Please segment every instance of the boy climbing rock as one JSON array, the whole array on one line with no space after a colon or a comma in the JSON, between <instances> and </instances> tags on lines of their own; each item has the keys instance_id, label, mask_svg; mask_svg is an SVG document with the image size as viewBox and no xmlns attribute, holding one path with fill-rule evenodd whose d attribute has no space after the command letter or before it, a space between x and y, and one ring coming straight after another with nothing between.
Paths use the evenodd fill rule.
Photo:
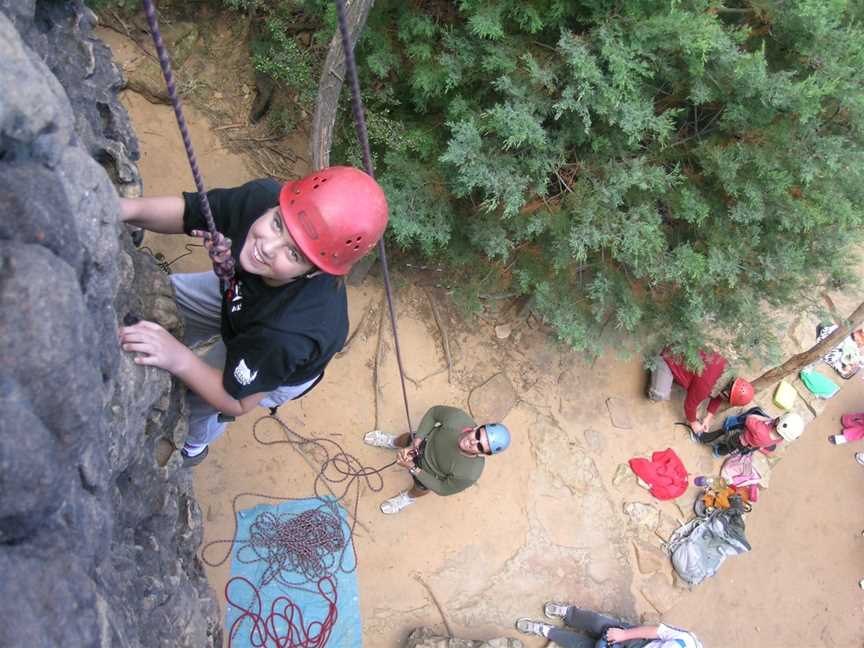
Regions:
<instances>
[{"instance_id":1,"label":"boy climbing rock","mask_svg":"<svg viewBox=\"0 0 864 648\"><path fill-rule=\"evenodd\" d=\"M224 292L214 271L171 275L178 305L186 325L183 343L155 323L144 321L120 329L121 348L135 354L135 363L163 368L182 380L189 389L190 427L182 452L185 467L199 464L207 456L209 445L223 433L228 421L260 405L274 407L305 394L320 381L328 363L344 344L348 331L347 296L341 275L377 244L387 224L387 202L382 190L372 177L352 167L330 167L282 185L272 179L256 180L236 188L211 190L207 195L217 230L230 240L217 247L217 262L233 256L236 273ZM197 193L184 193L182 197L122 199L122 221L160 234L193 234L204 238L208 250L215 244L210 238ZM200 359L189 348L218 336L218 342Z\"/></svg>"}]
</instances>

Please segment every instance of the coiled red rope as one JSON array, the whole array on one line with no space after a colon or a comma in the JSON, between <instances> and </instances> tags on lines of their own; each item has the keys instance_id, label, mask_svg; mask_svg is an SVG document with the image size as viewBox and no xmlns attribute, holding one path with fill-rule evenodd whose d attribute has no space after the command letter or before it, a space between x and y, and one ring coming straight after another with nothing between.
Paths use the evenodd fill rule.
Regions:
<instances>
[{"instance_id":1,"label":"coiled red rope","mask_svg":"<svg viewBox=\"0 0 864 648\"><path fill-rule=\"evenodd\" d=\"M259 589L245 577L235 577L228 581L225 590L226 601L241 612L232 624L228 633L229 648L238 636L243 636L247 644L257 648L325 648L338 618L338 602L335 583L332 577L324 576L317 581L317 591L327 604L327 613L323 621L305 622L302 610L287 596L276 597L271 603L269 611L264 612ZM245 586L246 592L236 591Z\"/></svg>"}]
</instances>

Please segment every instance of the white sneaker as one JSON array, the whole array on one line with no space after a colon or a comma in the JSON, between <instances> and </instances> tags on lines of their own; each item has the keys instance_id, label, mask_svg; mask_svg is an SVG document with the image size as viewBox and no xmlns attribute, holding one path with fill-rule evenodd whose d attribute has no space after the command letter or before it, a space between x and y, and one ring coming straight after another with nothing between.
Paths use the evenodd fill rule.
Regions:
<instances>
[{"instance_id":1,"label":"white sneaker","mask_svg":"<svg viewBox=\"0 0 864 648\"><path fill-rule=\"evenodd\" d=\"M395 443L396 437L385 433L379 430L374 430L365 434L364 439L364 443L372 446L393 449L398 449Z\"/></svg>"},{"instance_id":2,"label":"white sneaker","mask_svg":"<svg viewBox=\"0 0 864 648\"><path fill-rule=\"evenodd\" d=\"M380 506L381 512L385 514L396 514L408 506L414 503L415 499L410 497L406 491L402 491L396 496L384 501Z\"/></svg>"},{"instance_id":3,"label":"white sneaker","mask_svg":"<svg viewBox=\"0 0 864 648\"><path fill-rule=\"evenodd\" d=\"M855 453L855 458L856 462L862 465L864 465L864 452L857 452L859 453Z\"/></svg>"}]
</instances>

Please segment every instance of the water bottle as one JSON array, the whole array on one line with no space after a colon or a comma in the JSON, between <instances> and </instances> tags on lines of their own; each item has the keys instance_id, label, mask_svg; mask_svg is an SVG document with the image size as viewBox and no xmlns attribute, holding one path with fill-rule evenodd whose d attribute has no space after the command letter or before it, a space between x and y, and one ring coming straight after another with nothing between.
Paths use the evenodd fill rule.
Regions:
<instances>
[{"instance_id":1,"label":"water bottle","mask_svg":"<svg viewBox=\"0 0 864 648\"><path fill-rule=\"evenodd\" d=\"M720 477L706 476L696 476L693 481L694 485L705 488L709 488L715 490L720 490L726 487L726 481Z\"/></svg>"}]
</instances>

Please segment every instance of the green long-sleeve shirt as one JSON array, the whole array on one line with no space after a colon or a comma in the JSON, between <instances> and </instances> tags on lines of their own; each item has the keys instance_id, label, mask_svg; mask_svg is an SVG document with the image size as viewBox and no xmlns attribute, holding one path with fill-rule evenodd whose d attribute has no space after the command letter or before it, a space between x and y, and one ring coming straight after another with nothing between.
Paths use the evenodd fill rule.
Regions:
<instances>
[{"instance_id":1,"label":"green long-sleeve shirt","mask_svg":"<svg viewBox=\"0 0 864 648\"><path fill-rule=\"evenodd\" d=\"M479 479L486 461L482 455L471 457L464 454L459 450L458 441L460 436L466 428L472 428L477 425L466 413L456 408L445 406L434 406L425 414L416 432L417 437L426 439L426 445L420 464L421 471L415 478L438 495L446 496L455 494L471 486Z\"/></svg>"}]
</instances>

